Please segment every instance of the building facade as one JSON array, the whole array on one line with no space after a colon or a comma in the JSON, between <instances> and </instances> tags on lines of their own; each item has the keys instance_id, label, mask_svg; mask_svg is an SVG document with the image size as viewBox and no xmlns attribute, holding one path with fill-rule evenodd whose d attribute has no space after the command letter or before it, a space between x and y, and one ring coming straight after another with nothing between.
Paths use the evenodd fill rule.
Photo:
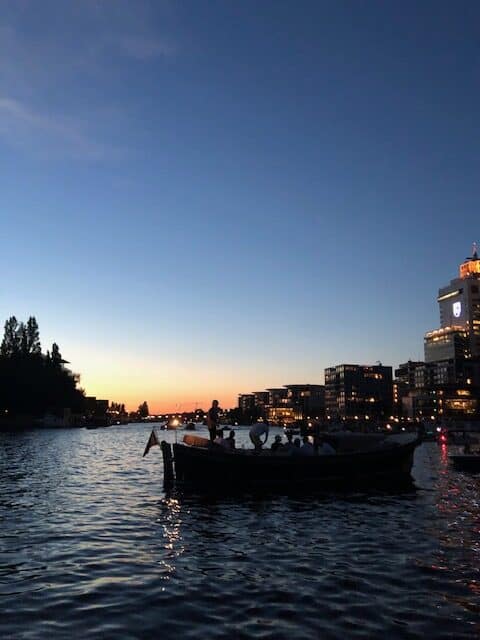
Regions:
<instances>
[{"instance_id":1,"label":"building facade","mask_svg":"<svg viewBox=\"0 0 480 640\"><path fill-rule=\"evenodd\" d=\"M241 411L246 413L252 411L255 407L255 398L254 394L250 393L246 394L239 394L238 399L238 407Z\"/></svg>"},{"instance_id":2,"label":"building facade","mask_svg":"<svg viewBox=\"0 0 480 640\"><path fill-rule=\"evenodd\" d=\"M287 400L294 410L295 418L299 420L319 420L323 418L325 414L325 386L312 384L295 384L291 385L285 385L287 390Z\"/></svg>"},{"instance_id":3,"label":"building facade","mask_svg":"<svg viewBox=\"0 0 480 640\"><path fill-rule=\"evenodd\" d=\"M413 418L473 417L479 413L480 365L480 261L475 246L473 254L460 265L458 277L439 289L437 300L439 307L440 327L424 334L424 349L425 363L405 363L395 372L402 397L403 415Z\"/></svg>"},{"instance_id":4,"label":"building facade","mask_svg":"<svg viewBox=\"0 0 480 640\"><path fill-rule=\"evenodd\" d=\"M382 419L390 416L393 409L393 391L392 368L380 365L343 364L325 369L325 410L328 418L353 419Z\"/></svg>"},{"instance_id":5,"label":"building facade","mask_svg":"<svg viewBox=\"0 0 480 640\"><path fill-rule=\"evenodd\" d=\"M468 352L470 357L480 357L480 260L475 246L473 255L465 260L459 267L459 277L452 280L447 286L440 288L437 299L439 305L441 329L451 328L457 331L461 330L465 331Z\"/></svg>"}]
</instances>

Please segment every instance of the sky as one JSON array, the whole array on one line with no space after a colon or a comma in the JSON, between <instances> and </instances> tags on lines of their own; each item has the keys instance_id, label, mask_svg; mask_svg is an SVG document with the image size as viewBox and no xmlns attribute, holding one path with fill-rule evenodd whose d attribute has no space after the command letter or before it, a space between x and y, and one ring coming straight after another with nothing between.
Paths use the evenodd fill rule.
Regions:
<instances>
[{"instance_id":1,"label":"sky","mask_svg":"<svg viewBox=\"0 0 480 640\"><path fill-rule=\"evenodd\" d=\"M237 394L295 383L323 383L323 368L344 362L392 365L423 356L423 333L439 325L436 291L457 275L458 266L479 239L480 4L469 1L249 1L101 0L65 1L5 0L0 4L0 220L2 229L0 323L13 314L20 320L36 315L45 351L55 340L89 395L126 403L131 410L146 399L152 412L188 410L218 398L223 407L235 406Z\"/></svg>"}]
</instances>

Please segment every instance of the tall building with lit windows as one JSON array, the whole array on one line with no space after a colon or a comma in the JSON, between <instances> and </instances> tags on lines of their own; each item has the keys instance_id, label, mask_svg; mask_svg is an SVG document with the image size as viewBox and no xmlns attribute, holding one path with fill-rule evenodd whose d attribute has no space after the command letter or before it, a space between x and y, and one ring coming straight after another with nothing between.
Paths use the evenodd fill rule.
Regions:
<instances>
[{"instance_id":1,"label":"tall building with lit windows","mask_svg":"<svg viewBox=\"0 0 480 640\"><path fill-rule=\"evenodd\" d=\"M380 365L343 364L325 369L325 408L327 415L334 418L353 419L386 418L392 413L393 401L392 368Z\"/></svg>"},{"instance_id":2,"label":"tall building with lit windows","mask_svg":"<svg viewBox=\"0 0 480 640\"><path fill-rule=\"evenodd\" d=\"M459 276L451 281L449 285L440 288L437 300L439 305L441 329L427 333L425 337L425 361L429 362L447 358L438 356L443 350L448 358L459 357L463 351L463 357L480 357L480 259L474 244L473 255L465 260L459 267Z\"/></svg>"},{"instance_id":3,"label":"tall building with lit windows","mask_svg":"<svg viewBox=\"0 0 480 640\"><path fill-rule=\"evenodd\" d=\"M471 255L459 266L459 275L446 286L439 289L437 300L440 314L440 328L427 332L424 337L425 364L415 368L415 386L408 392L406 400L412 401L412 415L421 416L471 416L479 413L480 407L480 259L475 244Z\"/></svg>"}]
</instances>

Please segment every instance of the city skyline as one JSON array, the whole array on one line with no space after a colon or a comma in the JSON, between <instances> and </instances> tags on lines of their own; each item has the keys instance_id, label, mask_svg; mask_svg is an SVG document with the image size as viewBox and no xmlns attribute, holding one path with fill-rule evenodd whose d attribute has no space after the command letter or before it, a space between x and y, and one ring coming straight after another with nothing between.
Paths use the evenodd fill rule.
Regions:
<instances>
[{"instance_id":1,"label":"city skyline","mask_svg":"<svg viewBox=\"0 0 480 640\"><path fill-rule=\"evenodd\" d=\"M358 6L354 3L263 3L227 4L121 3L7 3L1 11L0 124L4 283L0 304L3 318L37 316L44 348L55 340L89 395L124 402L132 410L146 399L153 413L204 407L215 397L226 407L235 405L238 393L295 383L322 383L324 368L343 362L397 364L423 358L423 335L437 324L437 290L452 279L478 236L476 208L479 200L477 127L479 102L476 33L480 9L469 2Z\"/></svg>"}]
</instances>

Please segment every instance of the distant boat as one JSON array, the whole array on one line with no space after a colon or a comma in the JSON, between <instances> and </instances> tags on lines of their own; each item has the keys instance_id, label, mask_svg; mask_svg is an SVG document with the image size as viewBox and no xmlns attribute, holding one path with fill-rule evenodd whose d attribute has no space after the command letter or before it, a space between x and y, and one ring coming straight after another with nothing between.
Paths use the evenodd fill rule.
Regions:
<instances>
[{"instance_id":1,"label":"distant boat","mask_svg":"<svg viewBox=\"0 0 480 640\"><path fill-rule=\"evenodd\" d=\"M449 458L453 465L456 470L472 472L480 472L480 454L476 453L469 454L464 454L450 455Z\"/></svg>"},{"instance_id":2,"label":"distant boat","mask_svg":"<svg viewBox=\"0 0 480 640\"><path fill-rule=\"evenodd\" d=\"M196 430L196 426L195 423L191 422L189 422L185 427L186 430Z\"/></svg>"},{"instance_id":3,"label":"distant boat","mask_svg":"<svg viewBox=\"0 0 480 640\"><path fill-rule=\"evenodd\" d=\"M380 489L386 479L397 480L410 478L415 449L421 442L416 436L407 434L387 436L363 435L343 435L329 436L328 440L335 446L338 454L308 456L281 454L274 454L268 448L257 455L253 450L239 449L227 451L218 446L212 446L207 439L192 435L184 435L184 443L173 444L173 458L176 481L199 488L203 486L210 487L233 485L242 487L301 486L312 488L333 482L349 483L354 487L358 481L372 481ZM164 463L169 456L170 445L163 442Z\"/></svg>"}]
</instances>

